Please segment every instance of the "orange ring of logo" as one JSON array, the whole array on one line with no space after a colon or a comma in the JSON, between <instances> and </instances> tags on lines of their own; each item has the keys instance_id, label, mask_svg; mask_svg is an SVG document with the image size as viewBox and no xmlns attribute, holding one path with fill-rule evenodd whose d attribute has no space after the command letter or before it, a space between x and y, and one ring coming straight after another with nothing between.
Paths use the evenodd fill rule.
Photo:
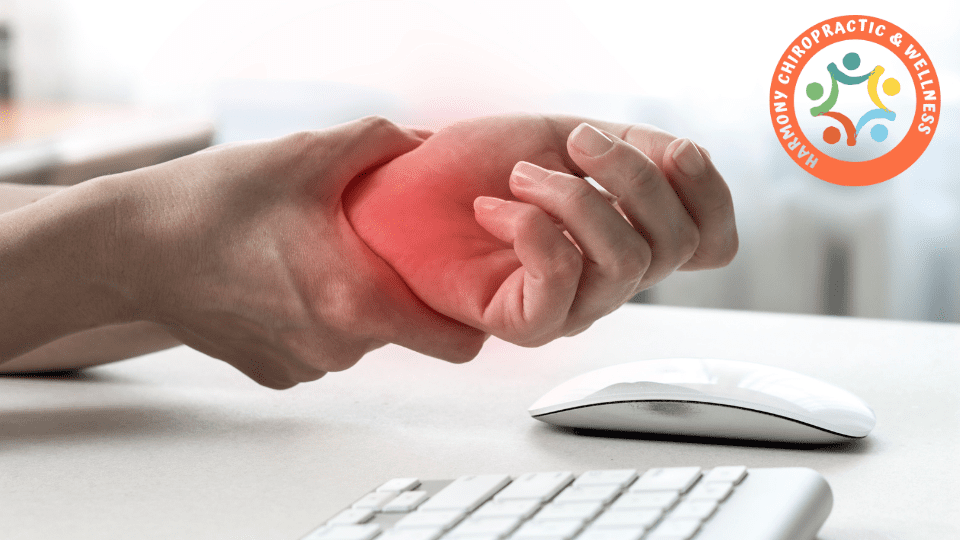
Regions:
<instances>
[{"instance_id":1,"label":"orange ring of logo","mask_svg":"<svg viewBox=\"0 0 960 540\"><path fill-rule=\"evenodd\" d=\"M778 63L772 79L770 95L770 113L774 128L782 147L800 167L822 180L839 185L860 186L876 184L887 180L903 172L917 160L927 147L935 131L940 112L940 88L934 65L923 48L904 30L885 20L868 16L842 16L826 20L810 27L790 44ZM865 162L848 162L822 154L800 130L792 100L796 90L797 79L810 58L826 46L837 42L855 39L874 42L890 50L905 65L913 80L917 96L915 116L908 133L898 145L880 157ZM825 37L819 32L825 27L836 28L839 23L845 30L841 37L835 32L832 38ZM919 53L915 60L904 58L908 44ZM901 35L900 46L890 40L897 34ZM793 47L799 47L805 52L797 58ZM933 90L934 99L927 100L925 92ZM793 66L788 73L780 69L786 64ZM883 25L882 36L878 36L875 30ZM933 121L923 122L924 115L933 117ZM781 130L786 126L790 127L787 137ZM810 39L815 30L821 39ZM920 131L921 125L929 126L928 132ZM921 58L925 60L925 64L917 68ZM808 48L803 46L803 40L812 45ZM784 84L780 76L785 76L789 80ZM874 31L860 30L868 27ZM852 23L856 30L849 30ZM815 160L811 167L811 155Z\"/></svg>"}]
</instances>

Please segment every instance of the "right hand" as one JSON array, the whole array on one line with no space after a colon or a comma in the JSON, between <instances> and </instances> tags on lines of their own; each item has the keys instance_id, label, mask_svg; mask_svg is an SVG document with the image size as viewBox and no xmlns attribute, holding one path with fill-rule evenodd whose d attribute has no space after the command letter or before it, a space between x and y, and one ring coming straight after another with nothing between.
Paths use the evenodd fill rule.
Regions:
<instances>
[{"instance_id":1,"label":"right hand","mask_svg":"<svg viewBox=\"0 0 960 540\"><path fill-rule=\"evenodd\" d=\"M358 237L344 215L341 194L350 181L362 173L421 145L421 134L378 118L368 118L324 130L300 133L273 140L225 145L166 163L117 176L122 195L117 218L121 251L123 288L137 311L132 318L158 322L183 343L231 364L262 385L282 389L352 366L367 352L390 342L455 363L473 359L487 337L484 333L435 312L417 298L398 275Z\"/></svg>"}]
</instances>

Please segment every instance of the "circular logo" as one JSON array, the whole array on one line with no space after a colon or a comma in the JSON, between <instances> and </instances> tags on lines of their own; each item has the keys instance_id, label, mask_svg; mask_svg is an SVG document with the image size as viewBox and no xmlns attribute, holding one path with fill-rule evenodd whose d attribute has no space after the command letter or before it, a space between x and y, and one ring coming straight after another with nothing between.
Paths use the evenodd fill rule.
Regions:
<instances>
[{"instance_id":1,"label":"circular logo","mask_svg":"<svg viewBox=\"0 0 960 540\"><path fill-rule=\"evenodd\" d=\"M905 171L926 149L935 131L940 112L940 87L934 66L924 50L906 31L889 22L872 16L840 16L813 25L794 40L783 54L773 75L770 94L770 112L773 126L783 148L799 166L822 180L840 185L861 186L883 182Z\"/></svg>"}]
</instances>

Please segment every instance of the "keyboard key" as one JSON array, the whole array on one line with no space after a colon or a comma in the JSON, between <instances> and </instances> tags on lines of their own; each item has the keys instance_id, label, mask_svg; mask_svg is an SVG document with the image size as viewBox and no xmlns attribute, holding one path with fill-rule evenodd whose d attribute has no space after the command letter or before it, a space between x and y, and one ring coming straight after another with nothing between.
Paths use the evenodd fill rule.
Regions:
<instances>
[{"instance_id":1,"label":"keyboard key","mask_svg":"<svg viewBox=\"0 0 960 540\"><path fill-rule=\"evenodd\" d=\"M675 468L659 468L649 469L628 489L632 492L645 491L675 490L684 493L698 480L701 475L701 471L700 467L677 467Z\"/></svg>"},{"instance_id":2,"label":"keyboard key","mask_svg":"<svg viewBox=\"0 0 960 540\"><path fill-rule=\"evenodd\" d=\"M702 482L691 491L687 497L690 499L704 499L718 501L722 501L727 498L733 489L733 484L730 482L716 482L704 483Z\"/></svg>"},{"instance_id":3,"label":"keyboard key","mask_svg":"<svg viewBox=\"0 0 960 540\"><path fill-rule=\"evenodd\" d=\"M444 529L438 527L434 528L390 529L377 538L377 540L435 540L443 534Z\"/></svg>"},{"instance_id":4,"label":"keyboard key","mask_svg":"<svg viewBox=\"0 0 960 540\"><path fill-rule=\"evenodd\" d=\"M381 511L387 513L396 513L409 512L413 510L423 502L428 496L427 492L421 491L406 491L401 493L384 505Z\"/></svg>"},{"instance_id":5,"label":"keyboard key","mask_svg":"<svg viewBox=\"0 0 960 540\"><path fill-rule=\"evenodd\" d=\"M301 539L302 540L314 540L319 538L327 532L332 527L327 525L322 525Z\"/></svg>"},{"instance_id":6,"label":"keyboard key","mask_svg":"<svg viewBox=\"0 0 960 540\"><path fill-rule=\"evenodd\" d=\"M327 522L327 525L353 525L363 523L373 517L374 513L372 510L364 508L351 508L342 511Z\"/></svg>"},{"instance_id":7,"label":"keyboard key","mask_svg":"<svg viewBox=\"0 0 960 540\"><path fill-rule=\"evenodd\" d=\"M603 507L602 503L598 501L592 501L588 502L574 502L568 503L558 502L554 502L545 506L541 510L533 519L538 521L565 519L587 521L591 520L600 512Z\"/></svg>"},{"instance_id":8,"label":"keyboard key","mask_svg":"<svg viewBox=\"0 0 960 540\"><path fill-rule=\"evenodd\" d=\"M563 491L556 497L555 502L578 502L599 501L606 504L620 493L621 488L617 485L588 485L586 486L570 486Z\"/></svg>"},{"instance_id":9,"label":"keyboard key","mask_svg":"<svg viewBox=\"0 0 960 540\"><path fill-rule=\"evenodd\" d=\"M396 497L396 492L371 492L363 497L351 506L352 508L367 509L378 511L388 502Z\"/></svg>"},{"instance_id":10,"label":"keyboard key","mask_svg":"<svg viewBox=\"0 0 960 540\"><path fill-rule=\"evenodd\" d=\"M706 474L703 479L704 482L730 482L735 485L742 481L746 475L746 466L723 466L721 467L715 467Z\"/></svg>"},{"instance_id":11,"label":"keyboard key","mask_svg":"<svg viewBox=\"0 0 960 540\"><path fill-rule=\"evenodd\" d=\"M401 492L413 489L420 485L419 479L415 478L396 478L398 479L393 479L385 483L376 489L377 492Z\"/></svg>"},{"instance_id":12,"label":"keyboard key","mask_svg":"<svg viewBox=\"0 0 960 540\"><path fill-rule=\"evenodd\" d=\"M633 481L637 476L636 469L623 469L619 470L598 470L588 471L579 476L574 483L574 485L599 485L614 484L622 487Z\"/></svg>"},{"instance_id":13,"label":"keyboard key","mask_svg":"<svg viewBox=\"0 0 960 540\"><path fill-rule=\"evenodd\" d=\"M597 528L592 526L577 537L577 540L638 540L646 530L642 528L630 529Z\"/></svg>"},{"instance_id":14,"label":"keyboard key","mask_svg":"<svg viewBox=\"0 0 960 540\"><path fill-rule=\"evenodd\" d=\"M420 511L453 510L468 512L472 511L506 485L510 480L508 475L481 475L477 476L466 476L459 478L444 488L420 506Z\"/></svg>"},{"instance_id":15,"label":"keyboard key","mask_svg":"<svg viewBox=\"0 0 960 540\"><path fill-rule=\"evenodd\" d=\"M328 527L321 527L301 540L370 540L380 532L380 525L372 524L367 524L363 525L347 525Z\"/></svg>"},{"instance_id":16,"label":"keyboard key","mask_svg":"<svg viewBox=\"0 0 960 540\"><path fill-rule=\"evenodd\" d=\"M560 538L567 540L577 534L583 526L583 522L576 520L552 520L550 521L533 521L523 524L518 531L514 534L512 538L521 539Z\"/></svg>"},{"instance_id":17,"label":"keyboard key","mask_svg":"<svg viewBox=\"0 0 960 540\"><path fill-rule=\"evenodd\" d=\"M685 500L678 505L670 514L667 518L692 518L701 520L705 520L711 516L718 507L718 503L713 500Z\"/></svg>"},{"instance_id":18,"label":"keyboard key","mask_svg":"<svg viewBox=\"0 0 960 540\"><path fill-rule=\"evenodd\" d=\"M443 537L444 540L448 539L465 540L501 540L502 536L492 534L480 535L461 536L457 537L453 537L449 535Z\"/></svg>"},{"instance_id":19,"label":"keyboard key","mask_svg":"<svg viewBox=\"0 0 960 540\"><path fill-rule=\"evenodd\" d=\"M540 501L529 499L531 500L509 500L503 501L493 500L486 503L474 512L473 516L478 517L509 517L514 516L525 519L531 516L541 505Z\"/></svg>"},{"instance_id":20,"label":"keyboard key","mask_svg":"<svg viewBox=\"0 0 960 540\"><path fill-rule=\"evenodd\" d=\"M661 517L662 513L659 509L632 509L628 511L610 510L599 517L592 525L593 528L601 529L612 528L617 528L640 529L641 531L652 526Z\"/></svg>"},{"instance_id":21,"label":"keyboard key","mask_svg":"<svg viewBox=\"0 0 960 540\"><path fill-rule=\"evenodd\" d=\"M652 532L650 536L644 538L644 540L688 540L698 531L701 525L701 521L697 519L668 519L660 523Z\"/></svg>"},{"instance_id":22,"label":"keyboard key","mask_svg":"<svg viewBox=\"0 0 960 540\"><path fill-rule=\"evenodd\" d=\"M449 529L459 522L466 515L460 511L452 510L454 511L418 511L407 515L400 519L394 526L396 529L413 528L441 528L445 530Z\"/></svg>"},{"instance_id":23,"label":"keyboard key","mask_svg":"<svg viewBox=\"0 0 960 540\"><path fill-rule=\"evenodd\" d=\"M570 472L529 473L519 476L507 487L497 494L495 500L535 499L542 501L549 500L574 479L574 475Z\"/></svg>"},{"instance_id":24,"label":"keyboard key","mask_svg":"<svg viewBox=\"0 0 960 540\"><path fill-rule=\"evenodd\" d=\"M632 492L625 493L618 498L611 507L614 510L625 510L639 508L650 508L664 510L671 508L679 499L679 494L675 491L652 491L648 492Z\"/></svg>"},{"instance_id":25,"label":"keyboard key","mask_svg":"<svg viewBox=\"0 0 960 540\"><path fill-rule=\"evenodd\" d=\"M501 538L507 535L517 528L521 521L520 517L504 517L482 518L471 517L470 519L464 521L446 535L450 538L470 536L492 536L497 538Z\"/></svg>"}]
</instances>

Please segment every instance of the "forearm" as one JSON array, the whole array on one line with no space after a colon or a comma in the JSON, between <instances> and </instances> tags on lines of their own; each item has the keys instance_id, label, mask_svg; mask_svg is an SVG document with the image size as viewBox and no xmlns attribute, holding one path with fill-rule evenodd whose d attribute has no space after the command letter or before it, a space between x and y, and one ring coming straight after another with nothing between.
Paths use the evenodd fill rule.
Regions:
<instances>
[{"instance_id":1,"label":"forearm","mask_svg":"<svg viewBox=\"0 0 960 540\"><path fill-rule=\"evenodd\" d=\"M30 185L25 184L0 183L0 214L15 210L48 196L67 188L63 186Z\"/></svg>"},{"instance_id":2,"label":"forearm","mask_svg":"<svg viewBox=\"0 0 960 540\"><path fill-rule=\"evenodd\" d=\"M2 372L72 369L121 359L177 344L159 326L145 323L126 325L133 317L126 286L120 278L123 261L119 260L116 232L116 203L109 179L100 179L67 189L48 197L43 197L59 190L36 186L1 186L4 211L19 204L19 208L0 215L0 316L0 363L4 364Z\"/></svg>"}]
</instances>

